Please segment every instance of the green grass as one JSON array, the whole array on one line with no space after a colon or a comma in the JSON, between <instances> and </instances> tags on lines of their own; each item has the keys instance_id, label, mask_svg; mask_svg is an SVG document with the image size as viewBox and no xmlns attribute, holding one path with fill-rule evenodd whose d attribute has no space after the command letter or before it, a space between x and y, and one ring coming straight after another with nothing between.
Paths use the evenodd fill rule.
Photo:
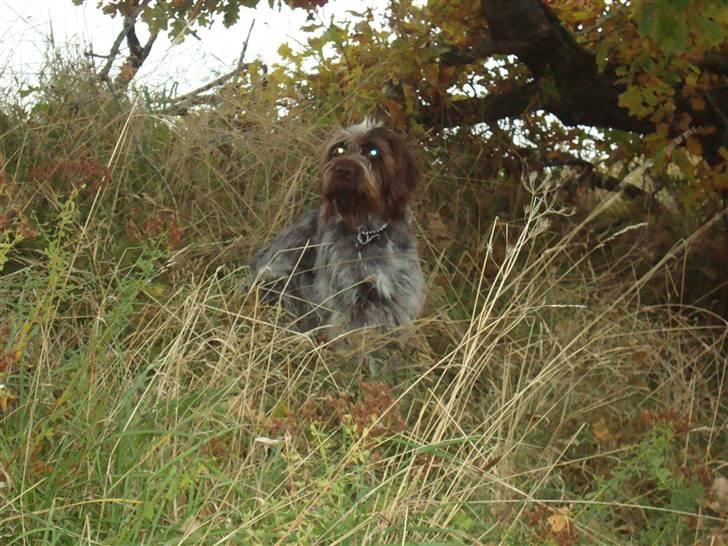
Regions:
<instances>
[{"instance_id":1,"label":"green grass","mask_svg":"<svg viewBox=\"0 0 728 546\"><path fill-rule=\"evenodd\" d=\"M463 206L482 193L482 180L453 178L446 166L428 167L416 208L416 229L429 283L425 315L406 332L404 348L392 349L386 342L400 334L371 335L335 351L308 335L289 332L280 310L257 305L255 295L241 291L251 252L315 198L317 150L329 127L303 110L279 116L273 103L231 96L218 110L181 117L156 116L142 103L108 96L82 73L60 68L30 113L6 103L0 121L1 188L0 278L0 534L3 544L606 544L711 544L726 522L709 491L725 460L726 322L697 308L642 304L642 290L682 248L675 248L645 274L630 276L604 258L603 247L588 241L588 228L609 206L596 209L589 219L569 219L560 211L555 183L525 182L528 206L524 217L508 223L489 216L478 202L444 230L431 219L448 199ZM378 347L375 366L368 366L361 347Z\"/></svg>"}]
</instances>

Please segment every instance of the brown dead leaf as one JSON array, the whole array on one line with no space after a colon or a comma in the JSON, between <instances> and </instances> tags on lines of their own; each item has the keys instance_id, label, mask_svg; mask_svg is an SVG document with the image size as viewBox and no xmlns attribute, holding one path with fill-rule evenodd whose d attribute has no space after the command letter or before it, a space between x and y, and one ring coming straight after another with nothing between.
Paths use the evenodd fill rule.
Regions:
<instances>
[{"instance_id":1,"label":"brown dead leaf","mask_svg":"<svg viewBox=\"0 0 728 546\"><path fill-rule=\"evenodd\" d=\"M728 513L728 478L721 476L717 476L712 483L709 494L709 499L707 503L708 508L718 513Z\"/></svg>"},{"instance_id":2,"label":"brown dead leaf","mask_svg":"<svg viewBox=\"0 0 728 546\"><path fill-rule=\"evenodd\" d=\"M553 511L552 515L546 518L552 533L556 534L561 532L570 528L570 510L568 506L563 506L565 507L558 508Z\"/></svg>"},{"instance_id":3,"label":"brown dead leaf","mask_svg":"<svg viewBox=\"0 0 728 546\"><path fill-rule=\"evenodd\" d=\"M688 136L685 143L687 148L688 152L694 156L698 157L702 157L703 153L702 147L698 140L692 137Z\"/></svg>"},{"instance_id":4,"label":"brown dead leaf","mask_svg":"<svg viewBox=\"0 0 728 546\"><path fill-rule=\"evenodd\" d=\"M592 423L591 428L592 433L599 442L602 443L613 440L616 438L609 430L607 426L606 421L602 416L596 422Z\"/></svg>"},{"instance_id":5,"label":"brown dead leaf","mask_svg":"<svg viewBox=\"0 0 728 546\"><path fill-rule=\"evenodd\" d=\"M695 95L690 100L690 105L693 110L697 111L701 111L705 109L706 104L704 100L699 96Z\"/></svg>"}]
</instances>

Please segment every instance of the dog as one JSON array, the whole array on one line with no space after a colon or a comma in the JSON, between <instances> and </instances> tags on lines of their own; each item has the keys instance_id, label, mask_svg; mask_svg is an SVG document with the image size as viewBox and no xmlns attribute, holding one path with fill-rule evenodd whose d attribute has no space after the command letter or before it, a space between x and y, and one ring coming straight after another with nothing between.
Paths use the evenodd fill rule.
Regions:
<instances>
[{"instance_id":1,"label":"dog","mask_svg":"<svg viewBox=\"0 0 728 546\"><path fill-rule=\"evenodd\" d=\"M416 242L410 231L409 199L419 181L419 171L415 159L406 146L403 136L368 119L361 123L335 132L324 148L321 161L322 176L320 205L280 232L257 253L250 266L255 285L260 286L265 299L278 299L295 315L294 326L301 330L330 329L329 338L358 328L375 327L388 330L415 319L421 311L425 295L425 283L418 259Z\"/></svg>"}]
</instances>

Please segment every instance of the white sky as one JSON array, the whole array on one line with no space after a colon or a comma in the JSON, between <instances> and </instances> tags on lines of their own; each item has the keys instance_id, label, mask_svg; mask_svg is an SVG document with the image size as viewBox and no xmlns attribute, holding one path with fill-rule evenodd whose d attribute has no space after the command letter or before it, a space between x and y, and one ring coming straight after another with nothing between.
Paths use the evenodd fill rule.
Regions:
<instances>
[{"instance_id":1,"label":"white sky","mask_svg":"<svg viewBox=\"0 0 728 546\"><path fill-rule=\"evenodd\" d=\"M171 44L165 35L160 35L134 82L151 87L168 86L175 80L179 85L177 94L197 87L232 68L239 56L252 19L256 20L248 47L245 61L260 59L268 63L278 60L277 49L282 42L289 42L295 51L295 43L305 40L305 34L298 29L306 23L307 13L303 10L291 10L284 6L281 11L269 9L268 0L261 0L258 9L243 8L239 23L227 30L220 22L209 29L198 29L199 40L190 36L181 44ZM0 0L0 89L4 90L17 86L16 82L33 83L41 67L45 53L51 40L57 45L72 47L76 44L83 51L93 48L94 53L106 55L121 29L122 21L119 17L113 19L96 9L97 0L88 0L80 7L74 6L71 0ZM388 0L332 0L319 11L317 16L327 22L332 15L338 20L345 18L347 10L361 10L368 6L379 11L388 4ZM137 32L143 45L146 38L142 25L137 25ZM98 67L104 63L104 59L96 59Z\"/></svg>"}]
</instances>

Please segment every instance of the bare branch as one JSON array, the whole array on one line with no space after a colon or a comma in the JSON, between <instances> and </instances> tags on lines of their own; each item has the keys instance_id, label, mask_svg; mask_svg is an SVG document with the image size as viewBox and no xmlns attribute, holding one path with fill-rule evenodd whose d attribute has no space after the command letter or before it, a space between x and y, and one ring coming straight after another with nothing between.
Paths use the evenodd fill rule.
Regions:
<instances>
[{"instance_id":1,"label":"bare branch","mask_svg":"<svg viewBox=\"0 0 728 546\"><path fill-rule=\"evenodd\" d=\"M573 181L570 182L570 186L587 186L593 189L601 189L613 192L623 191L626 196L633 199L640 198L648 198L649 194L642 189L608 174L598 171L595 165L592 163L564 152L560 152L547 159L543 163L544 166L558 167L562 166L575 168L579 172Z\"/></svg>"},{"instance_id":2,"label":"bare branch","mask_svg":"<svg viewBox=\"0 0 728 546\"><path fill-rule=\"evenodd\" d=\"M245 40L237 63L238 67L242 67L247 50L251 34L255 23L255 19L253 19L250 26Z\"/></svg>"},{"instance_id":3,"label":"bare branch","mask_svg":"<svg viewBox=\"0 0 728 546\"><path fill-rule=\"evenodd\" d=\"M187 107L191 106L201 99L200 95L210 90L223 84L247 68L249 64L243 62L246 54L251 34L256 20L254 18L250 26L237 63L234 69L226 73L202 86L180 96L175 99L173 105L168 109L174 112L184 111Z\"/></svg>"}]
</instances>

